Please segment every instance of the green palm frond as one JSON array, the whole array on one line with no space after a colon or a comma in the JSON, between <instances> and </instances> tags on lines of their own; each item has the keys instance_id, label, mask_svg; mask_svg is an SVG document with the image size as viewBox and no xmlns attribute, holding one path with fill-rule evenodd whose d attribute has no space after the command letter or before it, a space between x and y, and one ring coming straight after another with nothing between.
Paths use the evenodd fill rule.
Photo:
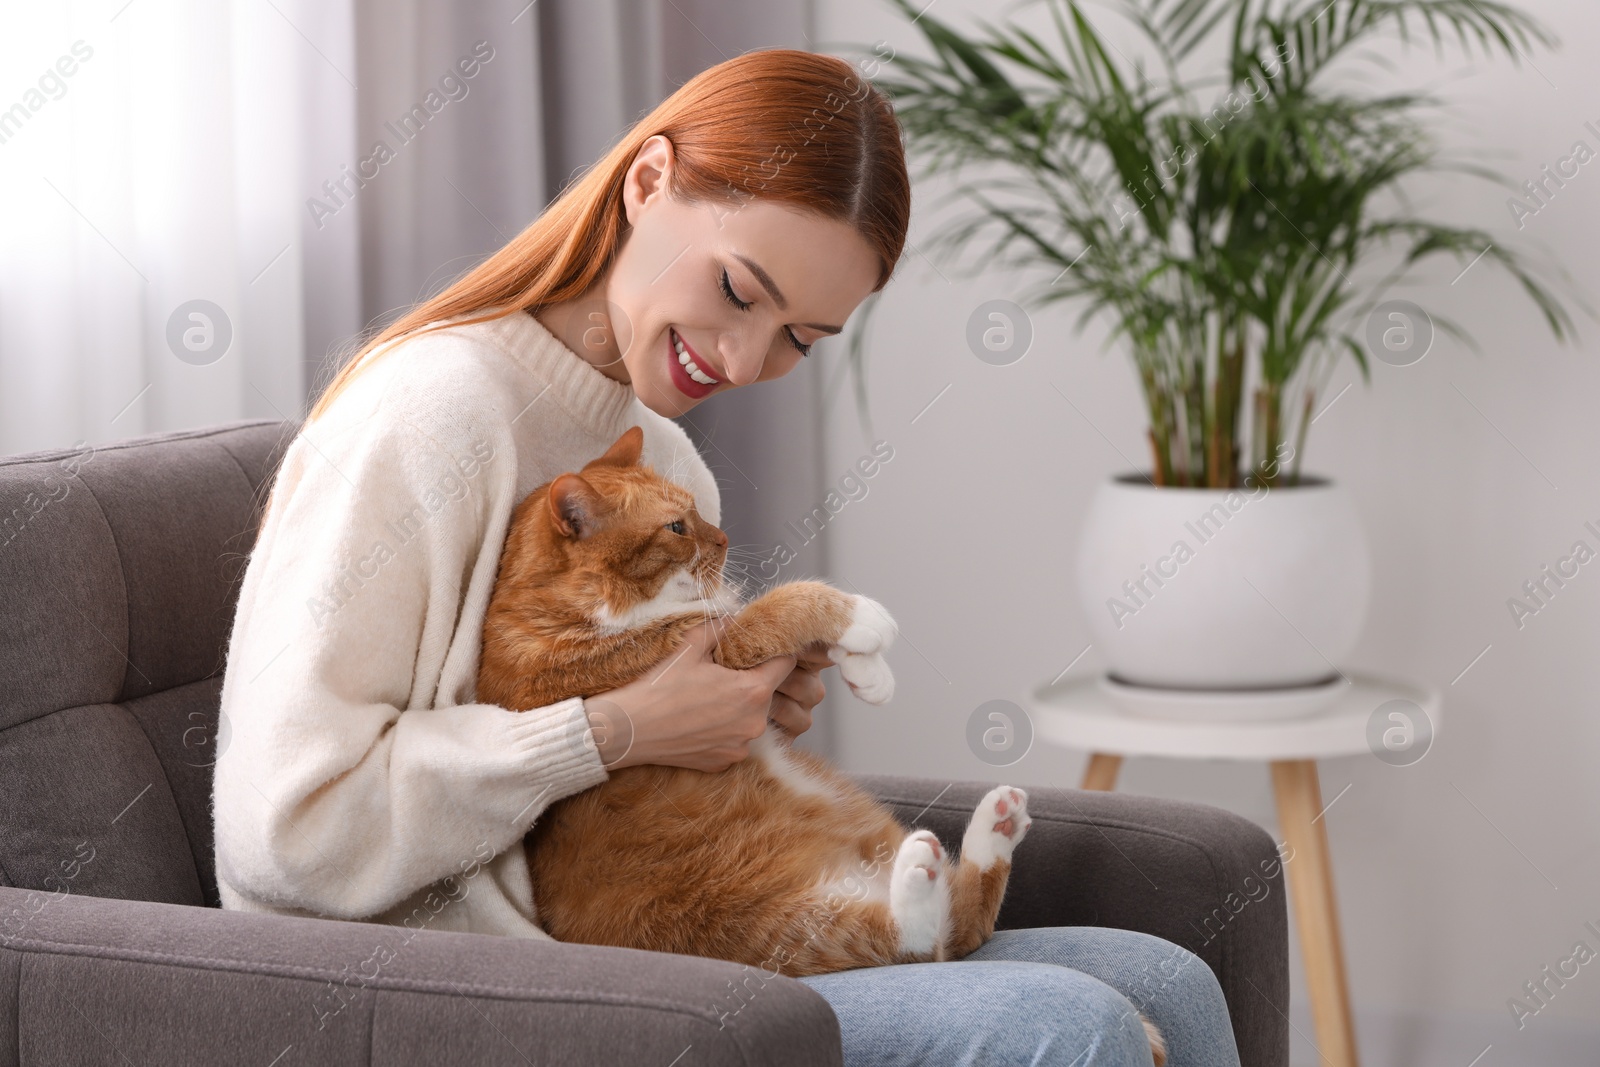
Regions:
<instances>
[{"instance_id":1,"label":"green palm frond","mask_svg":"<svg viewBox=\"0 0 1600 1067\"><path fill-rule=\"evenodd\" d=\"M1078 0L1041 0L1048 28L985 21L962 33L905 0L887 0L918 28L928 55L898 54L875 82L894 103L914 159L953 180L953 217L929 244L930 252L1039 278L1025 298L1038 307L1065 301L1079 307L1078 326L1098 319L1131 351L1149 410L1154 476L1164 484L1237 485L1240 462L1274 454L1280 441L1295 440L1297 473L1314 400L1336 358L1348 354L1369 375L1359 322L1415 265L1441 256L1465 264L1479 257L1504 271L1533 303L1558 341L1574 336L1574 321L1542 272L1482 231L1424 220L1394 206L1409 179L1443 169L1504 181L1486 167L1443 163L1420 117L1438 102L1420 93L1355 94L1329 86L1323 74L1360 49L1386 40L1520 60L1556 39L1533 19L1501 0L1125 0L1121 11L1140 37L1132 58L1109 43ZM864 313L849 342L850 362L861 383ZM1197 57L1221 51L1221 70L1191 71ZM1256 391L1246 404L1246 366L1255 367ZM1470 340L1456 323L1435 321L1444 332Z\"/></svg>"}]
</instances>

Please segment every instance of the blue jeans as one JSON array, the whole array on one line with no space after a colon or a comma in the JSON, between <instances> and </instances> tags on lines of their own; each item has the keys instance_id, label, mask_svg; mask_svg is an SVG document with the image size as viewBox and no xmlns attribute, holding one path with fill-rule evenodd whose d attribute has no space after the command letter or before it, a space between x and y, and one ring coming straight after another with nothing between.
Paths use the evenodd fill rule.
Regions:
<instances>
[{"instance_id":1,"label":"blue jeans","mask_svg":"<svg viewBox=\"0 0 1600 1067\"><path fill-rule=\"evenodd\" d=\"M845 1067L885 1067L921 1064L1050 1067L1148 1067L1152 1062L1139 1011L1164 1033L1171 1067L1240 1067L1224 994L1209 967L1190 951L1152 935L1100 927L1052 927L999 931L980 948L962 960L856 969L800 978L830 1002L842 1029Z\"/></svg>"}]
</instances>

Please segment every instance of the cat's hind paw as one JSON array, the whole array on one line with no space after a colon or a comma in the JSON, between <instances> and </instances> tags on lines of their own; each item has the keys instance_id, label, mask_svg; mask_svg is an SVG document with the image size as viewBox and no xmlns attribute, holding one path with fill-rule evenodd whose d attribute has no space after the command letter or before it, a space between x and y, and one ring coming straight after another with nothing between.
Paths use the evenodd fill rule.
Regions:
<instances>
[{"instance_id":1,"label":"cat's hind paw","mask_svg":"<svg viewBox=\"0 0 1600 1067\"><path fill-rule=\"evenodd\" d=\"M925 829L907 835L899 848L894 865L890 890L890 909L900 933L899 949L904 954L931 954L940 942L946 925L949 908L949 885L945 874L944 851L936 835Z\"/></svg>"},{"instance_id":2,"label":"cat's hind paw","mask_svg":"<svg viewBox=\"0 0 1600 1067\"><path fill-rule=\"evenodd\" d=\"M1020 789L1002 785L990 790L978 804L963 840L961 860L974 862L980 870L987 870L1000 860L1010 861L1016 845L1021 842L1031 824L1026 808L1027 793Z\"/></svg>"}]
</instances>

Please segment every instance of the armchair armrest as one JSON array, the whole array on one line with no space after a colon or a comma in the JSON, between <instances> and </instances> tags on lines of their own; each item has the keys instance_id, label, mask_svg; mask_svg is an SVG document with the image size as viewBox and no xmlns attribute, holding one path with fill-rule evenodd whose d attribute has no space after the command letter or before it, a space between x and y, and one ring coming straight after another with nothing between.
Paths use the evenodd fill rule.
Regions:
<instances>
[{"instance_id":1,"label":"armchair armrest","mask_svg":"<svg viewBox=\"0 0 1600 1067\"><path fill-rule=\"evenodd\" d=\"M1031 829L1016 853L998 928L1087 925L1129 929L1159 936L1190 949L1213 969L1225 995L1243 1067L1281 1067L1288 1062L1288 932L1282 863L1272 838L1253 822L1211 806L1126 794L1016 784L1027 790ZM976 803L994 784L858 774L857 783L889 805L905 824L933 830L950 849L958 848Z\"/></svg>"},{"instance_id":2,"label":"armchair armrest","mask_svg":"<svg viewBox=\"0 0 1600 1067\"><path fill-rule=\"evenodd\" d=\"M0 1067L21 1063L237 1062L288 1065L467 1063L526 1067L526 1063L667 1065L692 1046L694 1064L838 1067L842 1062L840 1028L828 1002L801 982L721 961L660 953L361 923L28 891L0 886Z\"/></svg>"}]
</instances>

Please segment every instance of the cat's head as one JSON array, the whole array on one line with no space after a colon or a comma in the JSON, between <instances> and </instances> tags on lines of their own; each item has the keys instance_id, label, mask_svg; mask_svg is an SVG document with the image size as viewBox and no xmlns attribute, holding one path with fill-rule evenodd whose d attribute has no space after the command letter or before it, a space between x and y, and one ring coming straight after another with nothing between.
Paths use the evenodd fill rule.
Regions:
<instances>
[{"instance_id":1,"label":"cat's head","mask_svg":"<svg viewBox=\"0 0 1600 1067\"><path fill-rule=\"evenodd\" d=\"M508 540L508 555L517 555L521 576L533 588L568 601L606 628L627 628L630 622L670 612L672 604L711 599L730 611L737 606L722 574L729 541L723 531L699 516L692 493L639 462L644 437L640 426L625 430L604 454L534 490L518 508L511 524L520 549Z\"/></svg>"}]
</instances>

